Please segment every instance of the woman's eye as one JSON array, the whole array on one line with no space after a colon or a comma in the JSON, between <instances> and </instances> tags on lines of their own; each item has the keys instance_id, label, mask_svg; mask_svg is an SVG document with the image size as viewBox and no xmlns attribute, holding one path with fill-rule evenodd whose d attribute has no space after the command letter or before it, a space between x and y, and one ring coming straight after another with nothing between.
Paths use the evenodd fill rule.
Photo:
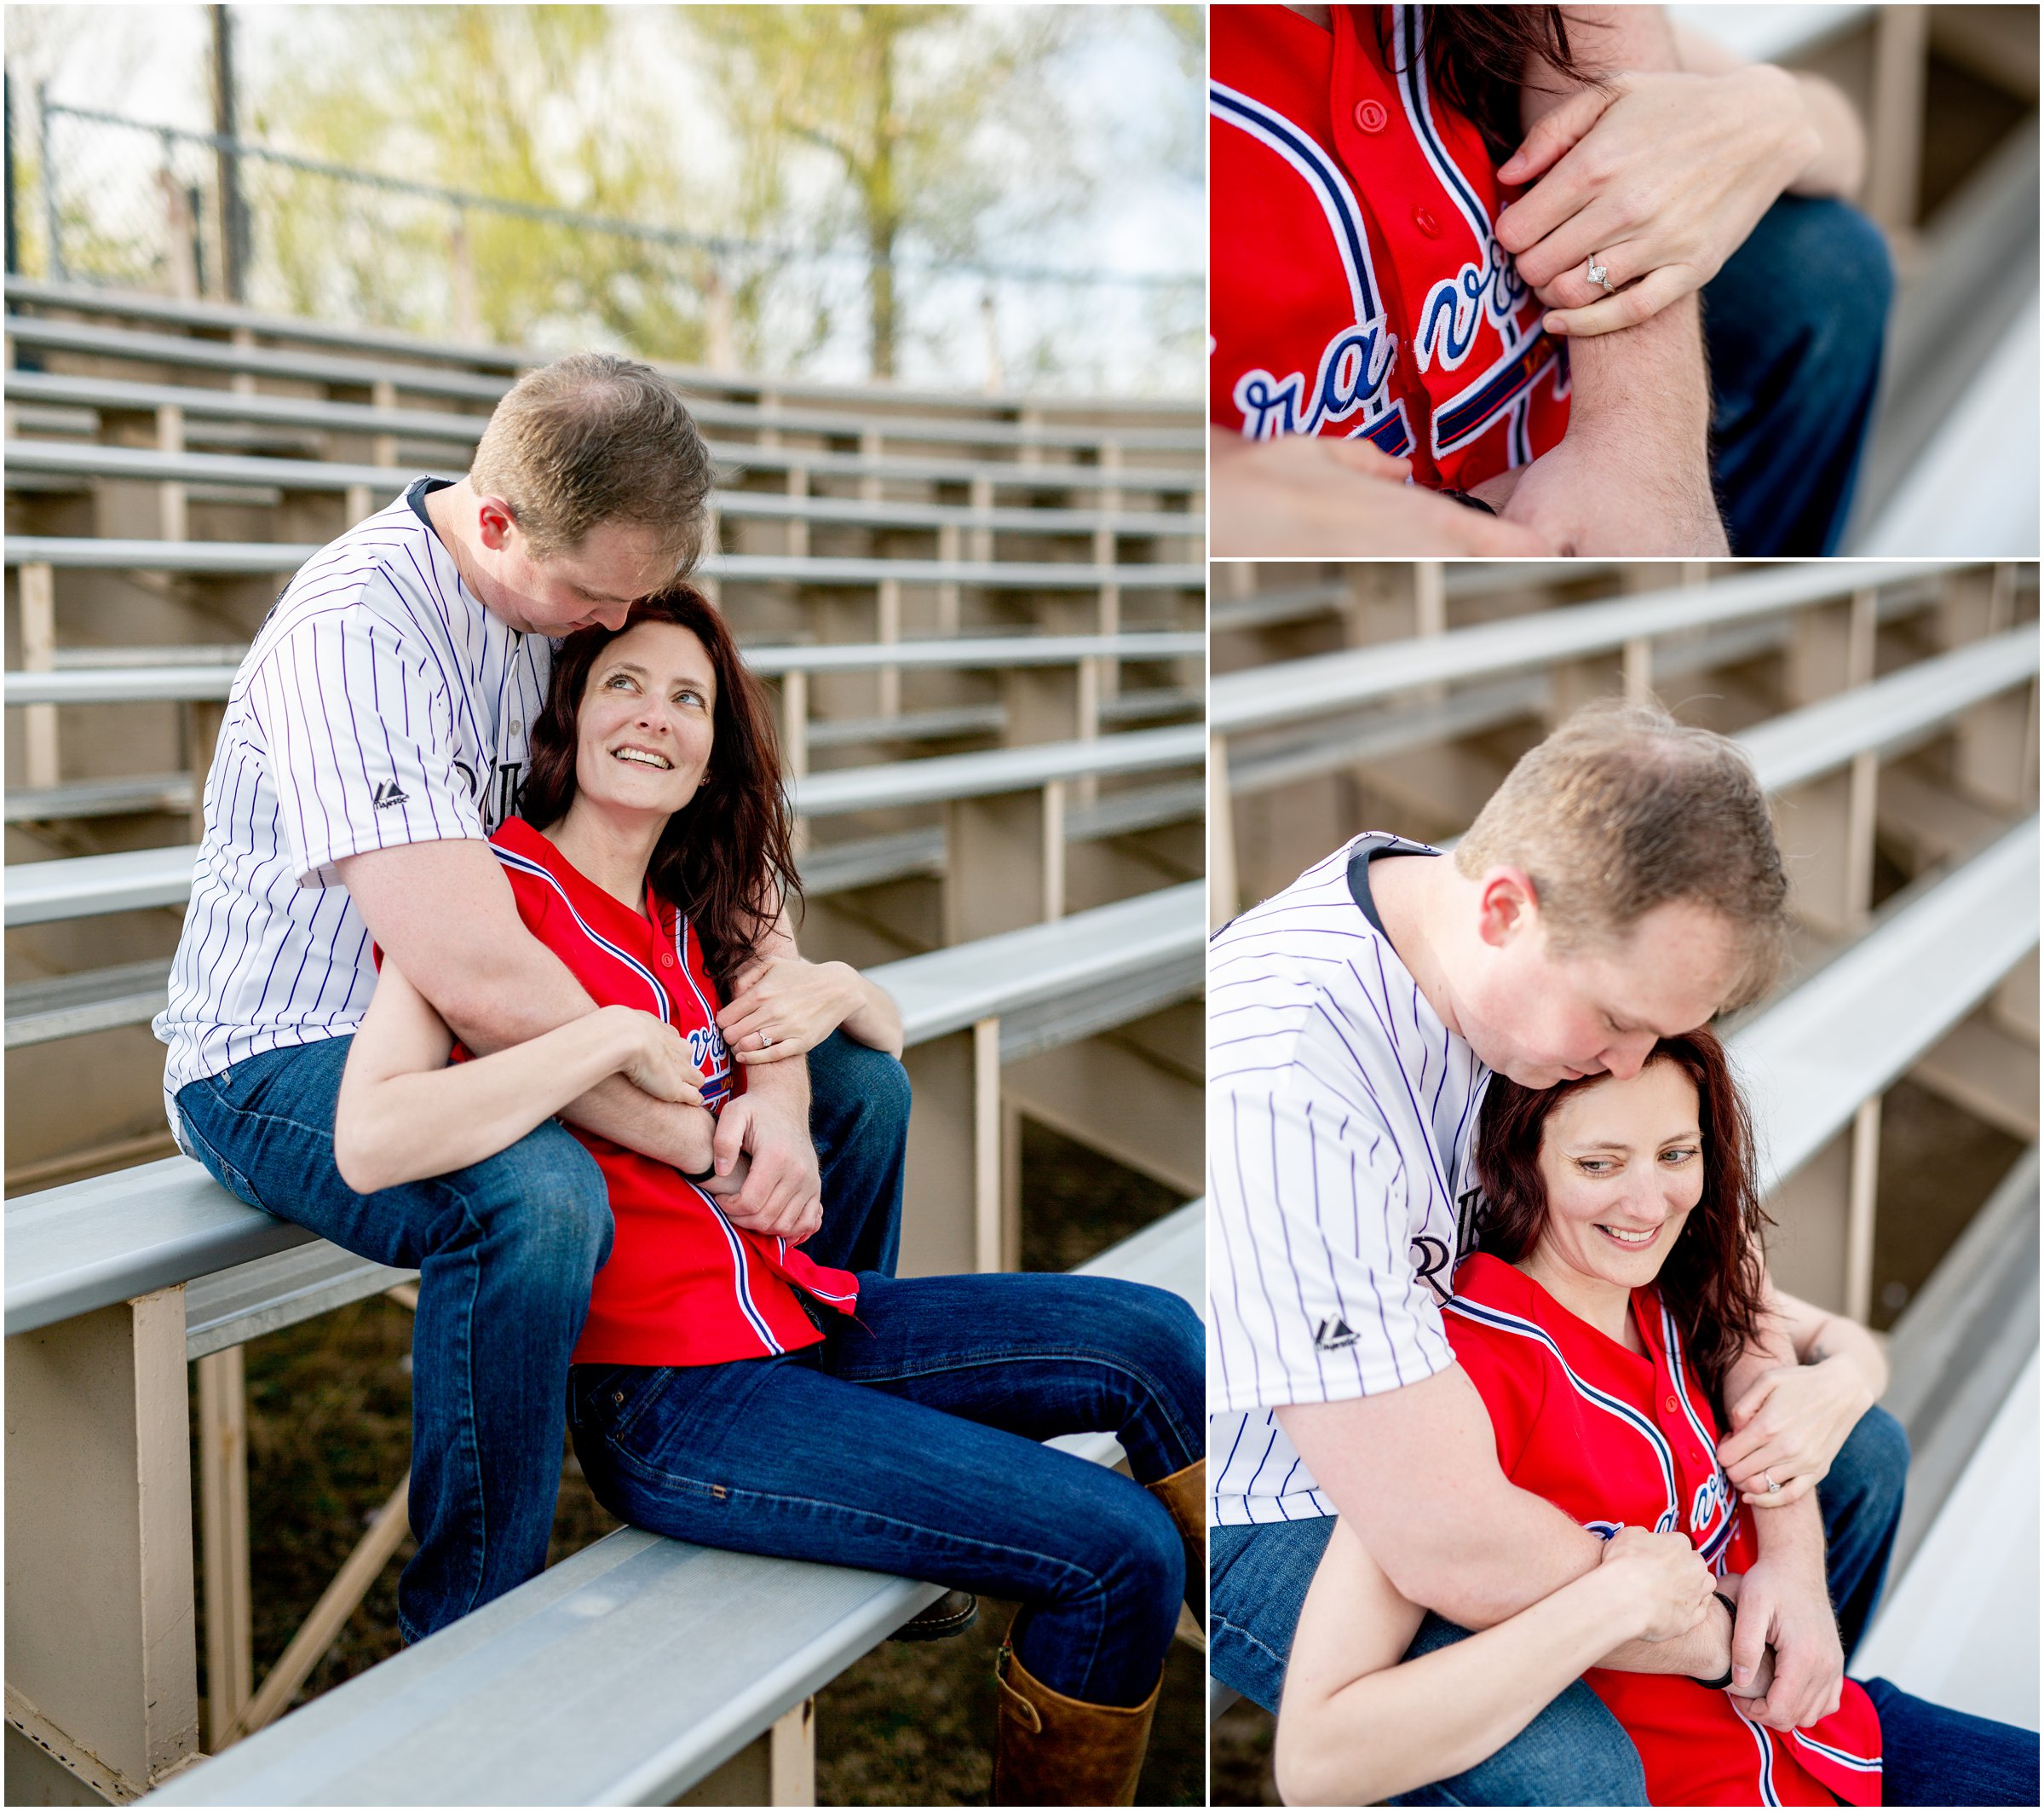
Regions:
<instances>
[{"instance_id":1,"label":"woman's eye","mask_svg":"<svg viewBox=\"0 0 2044 1811\"><path fill-rule=\"evenodd\" d=\"M1587 1174L1600 1175L1608 1173L1610 1168L1608 1160L1594 1159L1582 1160L1581 1167Z\"/></svg>"},{"instance_id":2,"label":"woman's eye","mask_svg":"<svg viewBox=\"0 0 2044 1811\"><path fill-rule=\"evenodd\" d=\"M612 677L605 683L609 689L618 689L629 688L631 683L628 675L618 674Z\"/></svg>"},{"instance_id":3,"label":"woman's eye","mask_svg":"<svg viewBox=\"0 0 2044 1811\"><path fill-rule=\"evenodd\" d=\"M1686 1162L1700 1154L1696 1147L1676 1147L1662 1153L1664 1162L1678 1164Z\"/></svg>"}]
</instances>

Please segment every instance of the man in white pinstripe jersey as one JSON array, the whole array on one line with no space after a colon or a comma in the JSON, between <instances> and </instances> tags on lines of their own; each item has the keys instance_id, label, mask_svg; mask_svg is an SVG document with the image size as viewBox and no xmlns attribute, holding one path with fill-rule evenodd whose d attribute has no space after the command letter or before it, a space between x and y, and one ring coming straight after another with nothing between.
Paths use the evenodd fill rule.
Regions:
<instances>
[{"instance_id":1,"label":"man in white pinstripe jersey","mask_svg":"<svg viewBox=\"0 0 2044 1811\"><path fill-rule=\"evenodd\" d=\"M1421 1653L1508 1617L1598 1564L1598 1538L1502 1477L1483 1407L1442 1336L1439 1309L1478 1206L1469 1147L1491 1070L1535 1088L1591 1073L1636 1074L1661 1035L1684 1032L1765 989L1780 964L1786 886L1764 796L1736 747L1645 706L1604 705L1581 712L1520 761L1450 857L1387 833L1361 836L1215 936L1209 966L1209 1451L1214 1483L1210 1641L1214 1675L1275 1711L1301 1605L1336 1515L1346 1515L1400 1591L1431 1612L1412 1650ZM1814 1437L1805 1462L1757 1507L1762 1590L1742 1590L1731 1655L1706 1652L1718 1624L1676 1642L1630 1644L1604 1664L1708 1677L1775 1650L1775 1682L1758 1714L1784 1729L1834 1702L1843 1668L1839 1620L1855 1638L1878 1593L1900 1509L1907 1448L1893 1420L1873 1408ZM1632 1805L1646 1802L1637 1751L1594 1695L1578 1681L1487 1761L1401 1802ZM1785 1347L1749 1350L1727 1384L1728 1401L1775 1377L1766 1414L1788 1425L1817 1393Z\"/></svg>"},{"instance_id":2,"label":"man in white pinstripe jersey","mask_svg":"<svg viewBox=\"0 0 2044 1811\"><path fill-rule=\"evenodd\" d=\"M360 1197L342 1182L332 1156L335 1105L348 1046L376 983L371 939L389 952L472 1051L502 1049L594 1010L564 964L526 930L486 837L513 810L556 637L594 622L619 627L634 602L689 571L701 551L713 467L694 421L671 386L647 366L588 353L528 372L492 414L469 476L454 484L424 477L312 558L279 598L236 676L204 793L205 831L159 1035L167 1045L165 1104L181 1146L242 1198L373 1260L422 1272L415 1333L411 1524L420 1544L400 1582L400 1627L416 1641L533 1576L544 1565L562 1458L567 1365L613 1232L606 1189L594 1159L551 1120L499 1156L446 1177ZM898 1063L835 1035L813 1048L797 1018L819 974L797 957L784 915L770 967L787 1059L755 1062L746 1095L722 1116L713 1191L734 1223L808 1243L820 1264L893 1271L897 1245L907 1086ZM613 1076L564 1116L648 1156L681 1157L676 1107ZM838 1197L877 1204L863 1224L823 1213Z\"/></svg>"}]
</instances>

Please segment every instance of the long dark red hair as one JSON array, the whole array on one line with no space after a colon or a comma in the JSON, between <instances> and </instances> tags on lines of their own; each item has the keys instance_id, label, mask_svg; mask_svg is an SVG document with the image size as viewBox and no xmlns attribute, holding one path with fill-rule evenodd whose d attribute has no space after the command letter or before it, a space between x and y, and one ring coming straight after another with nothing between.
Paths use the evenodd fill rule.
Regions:
<instances>
[{"instance_id":1,"label":"long dark red hair","mask_svg":"<svg viewBox=\"0 0 2044 1811\"><path fill-rule=\"evenodd\" d=\"M1494 156L1501 162L1521 140L1520 90L1531 61L1539 57L1573 82L1587 79L1580 62L1581 48L1571 44L1568 22L1560 6L1450 4L1423 7L1423 49L1429 86L1436 96L1477 125ZM1376 7L1373 20L1380 61L1386 69L1395 69L1392 7Z\"/></svg>"},{"instance_id":2,"label":"long dark red hair","mask_svg":"<svg viewBox=\"0 0 2044 1811\"><path fill-rule=\"evenodd\" d=\"M590 672L603 649L621 634L648 620L671 623L694 633L711 659L716 682L712 748L705 778L690 802L670 818L651 858L648 877L655 892L691 920L711 974L725 985L746 965L776 920L782 903L800 897L791 847L792 816L780 777L776 728L763 689L745 665L721 615L695 588L680 584L636 603L619 631L593 626L567 637L555 655L546 704L533 730L530 770L518 796L518 815L542 830L562 818L577 794L578 716Z\"/></svg>"},{"instance_id":3,"label":"long dark red hair","mask_svg":"<svg viewBox=\"0 0 2044 1811\"><path fill-rule=\"evenodd\" d=\"M1661 1269L1657 1284L1721 1420L1724 1418L1723 1385L1731 1364L1759 1331L1763 1315L1763 1241L1770 1221L1758 1198L1752 1122L1720 1042L1709 1030L1660 1041L1648 1061L1673 1063L1687 1075L1697 1091L1704 1178L1701 1196ZM1537 1164L1546 1121L1564 1099L1606 1078L1593 1076L1542 1090L1526 1088L1498 1074L1488 1085L1479 1122L1475 1162L1486 1202L1477 1227L1477 1248L1515 1264L1533 1250L1546 1219L1547 1201Z\"/></svg>"}]
</instances>

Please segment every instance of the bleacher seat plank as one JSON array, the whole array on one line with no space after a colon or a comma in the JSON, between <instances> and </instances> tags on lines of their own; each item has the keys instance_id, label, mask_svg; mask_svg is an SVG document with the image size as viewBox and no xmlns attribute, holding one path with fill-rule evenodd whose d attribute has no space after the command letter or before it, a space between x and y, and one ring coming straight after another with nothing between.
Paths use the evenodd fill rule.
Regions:
<instances>
[{"instance_id":1,"label":"bleacher seat plank","mask_svg":"<svg viewBox=\"0 0 2044 1811\"><path fill-rule=\"evenodd\" d=\"M44 822L147 812L188 813L193 802L194 787L191 775L182 771L72 781L41 787L8 788L4 795L4 816L7 822Z\"/></svg>"},{"instance_id":2,"label":"bleacher seat plank","mask_svg":"<svg viewBox=\"0 0 2044 1811\"><path fill-rule=\"evenodd\" d=\"M379 507L398 496L418 473L408 468L328 461L251 457L12 438L0 447L10 487L25 476L164 482L273 492L341 493L361 487ZM709 508L723 517L927 530L948 527L1014 533L1077 535L1107 528L1121 536L1171 536L1203 533L1201 518L1183 512L1058 508L991 507L779 493L721 488L711 494ZM456 469L425 474L453 481L463 474Z\"/></svg>"},{"instance_id":3,"label":"bleacher seat plank","mask_svg":"<svg viewBox=\"0 0 2044 1811\"><path fill-rule=\"evenodd\" d=\"M149 1020L165 1004L170 960L152 960L15 983L7 988L5 996L5 1046L8 1049Z\"/></svg>"},{"instance_id":4,"label":"bleacher seat plank","mask_svg":"<svg viewBox=\"0 0 2044 1811\"><path fill-rule=\"evenodd\" d=\"M176 1156L90 1180L16 1197L6 1203L5 1331L11 1336L178 1283L188 1283L308 1242L312 1235L239 1202L190 1159ZM876 966L868 976L895 998L909 1045L924 1043L986 1018L1036 1010L1033 1035L1040 1036L1052 1007L1089 1000L1097 1017L1104 990L1121 986L1124 997L1183 998L1199 987L1204 939L1202 884L1192 882L1071 915L1062 920ZM362 1294L386 1285L368 1277Z\"/></svg>"},{"instance_id":5,"label":"bleacher seat plank","mask_svg":"<svg viewBox=\"0 0 2044 1811\"><path fill-rule=\"evenodd\" d=\"M49 372L9 372L6 385L10 400L46 399L118 415L176 408L185 413L187 442L245 424L259 445L284 429L306 429L322 434L389 435L400 442L474 447L488 416L401 408ZM708 438L712 458L732 471L802 471L818 476L867 477L963 486L981 479L996 488L1041 492L1101 490L1190 494L1204 490L1204 471L1196 467L1034 464L890 453L871 454L800 446L764 446ZM68 423L65 431L89 431Z\"/></svg>"},{"instance_id":6,"label":"bleacher seat plank","mask_svg":"<svg viewBox=\"0 0 2044 1811\"><path fill-rule=\"evenodd\" d=\"M513 373L544 362L555 355L544 349L432 340L396 330L268 314L242 306L86 285L66 284L11 274L5 279L4 297L11 308L47 308L117 319L146 320L207 332L231 332ZM1090 413L1108 406L1117 413L1163 417L1183 416L1192 406L1169 399L1137 396L1116 397L1104 406L1098 397L962 394L957 389L796 377L775 378L671 363L657 365L672 377L723 395L828 399L871 405L877 400L968 413L1022 411Z\"/></svg>"},{"instance_id":7,"label":"bleacher seat plank","mask_svg":"<svg viewBox=\"0 0 2044 1811\"><path fill-rule=\"evenodd\" d=\"M400 392L492 405L508 390L512 379L407 362L390 362L305 351L240 346L182 336L111 328L10 314L6 318L5 332L20 347L151 365L165 365L369 390L386 381ZM734 403L698 392L688 398L691 412L701 424L840 435L855 439L872 431L897 441L1052 449L1090 449L1108 442L1135 451L1204 452L1204 429L1074 425L1046 421L1034 425L968 418L943 418L890 414L874 407L872 395L861 396L867 412L854 413L783 405L767 412L756 404Z\"/></svg>"},{"instance_id":8,"label":"bleacher seat plank","mask_svg":"<svg viewBox=\"0 0 2044 1811\"><path fill-rule=\"evenodd\" d=\"M471 1616L385 1662L150 1795L147 1802L173 1804L404 1803L669 1803L938 1595L936 1588L874 1573L704 1549L629 1528L613 1533ZM1204 1202L1191 1203L1080 1269L1168 1287L1200 1307L1204 1280ZM1085 1435L1052 1443L1101 1463L1120 1456L1111 1435Z\"/></svg>"},{"instance_id":9,"label":"bleacher seat plank","mask_svg":"<svg viewBox=\"0 0 2044 1811\"><path fill-rule=\"evenodd\" d=\"M1923 561L1863 563L1834 560L1763 571L1699 586L1673 589L1506 620L1448 633L1353 649L1216 677L1211 688L1209 721L1214 734L1225 735L1376 701L1415 688L1495 678L1612 651L1639 637L1655 641L1774 614L1802 605L1961 568L1967 562Z\"/></svg>"},{"instance_id":10,"label":"bleacher seat plank","mask_svg":"<svg viewBox=\"0 0 2044 1811\"><path fill-rule=\"evenodd\" d=\"M1761 1129L1763 1195L1799 1168L1851 1122L1861 1101L1885 1089L1976 1006L2039 941L2039 822L2034 815L1955 870L1910 893L1865 936L1799 985L1783 1001L1734 1033L1730 1041Z\"/></svg>"},{"instance_id":11,"label":"bleacher seat plank","mask_svg":"<svg viewBox=\"0 0 2044 1811\"><path fill-rule=\"evenodd\" d=\"M1206 580L1203 563L1160 562L1102 565L1088 562L980 562L941 559L712 554L700 564L694 576L730 581L780 581L809 586L871 587L888 580L922 585L954 585L993 590L1097 590L1112 585L1125 590L1201 590ZM68 570L171 572L212 575L289 575L320 551L319 545L96 538L9 536L4 540L3 558L9 566L37 563Z\"/></svg>"}]
</instances>

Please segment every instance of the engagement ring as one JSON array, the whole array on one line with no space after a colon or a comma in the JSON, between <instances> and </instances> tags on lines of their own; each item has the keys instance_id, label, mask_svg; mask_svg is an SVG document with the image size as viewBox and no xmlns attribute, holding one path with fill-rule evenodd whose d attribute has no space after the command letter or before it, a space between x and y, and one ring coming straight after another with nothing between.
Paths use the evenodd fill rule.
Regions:
<instances>
[{"instance_id":1,"label":"engagement ring","mask_svg":"<svg viewBox=\"0 0 2044 1811\"><path fill-rule=\"evenodd\" d=\"M1763 1471L1763 1481L1765 1487L1765 1493L1771 1495L1776 1492L1776 1487L1773 1481L1770 1472Z\"/></svg>"},{"instance_id":2,"label":"engagement ring","mask_svg":"<svg viewBox=\"0 0 2044 1811\"><path fill-rule=\"evenodd\" d=\"M1599 265L1592 254L1588 260L1588 280L1604 288L1608 295L1615 295L1617 291L1609 280L1608 267Z\"/></svg>"}]
</instances>

